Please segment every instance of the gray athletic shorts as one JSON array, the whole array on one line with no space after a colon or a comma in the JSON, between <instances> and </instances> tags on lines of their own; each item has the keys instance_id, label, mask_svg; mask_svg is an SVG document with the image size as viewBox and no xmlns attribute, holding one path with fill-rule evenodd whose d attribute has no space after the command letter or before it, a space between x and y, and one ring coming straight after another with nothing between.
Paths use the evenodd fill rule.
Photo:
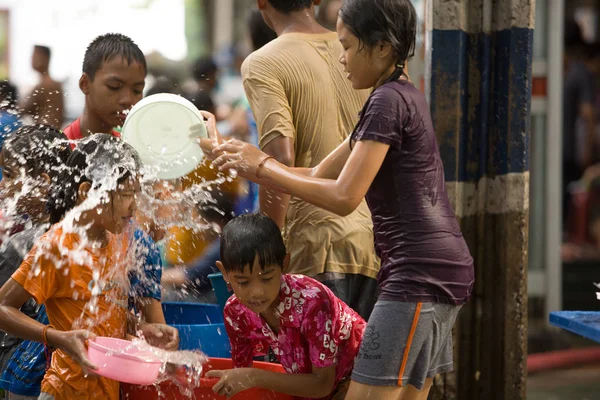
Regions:
<instances>
[{"instance_id":1,"label":"gray athletic shorts","mask_svg":"<svg viewBox=\"0 0 600 400\"><path fill-rule=\"evenodd\" d=\"M411 303L379 300L375 306L368 323L352 374L352 380L362 384L377 386L400 386L411 385L421 390L427 378L431 378L440 373L445 373L453 370L453 352L452 331L460 306L435 303Z\"/></svg>"}]
</instances>

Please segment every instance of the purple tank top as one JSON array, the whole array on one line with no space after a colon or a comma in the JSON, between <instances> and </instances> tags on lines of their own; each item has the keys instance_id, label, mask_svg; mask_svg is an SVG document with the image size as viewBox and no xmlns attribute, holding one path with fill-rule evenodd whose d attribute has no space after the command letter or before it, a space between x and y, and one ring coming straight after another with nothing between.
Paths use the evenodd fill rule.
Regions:
<instances>
[{"instance_id":1,"label":"purple tank top","mask_svg":"<svg viewBox=\"0 0 600 400\"><path fill-rule=\"evenodd\" d=\"M411 302L434 302L460 305L466 302L470 297L474 281L473 261L456 219L446 191L443 166L427 103L424 97L411 83L404 81L394 81L377 88L370 96L361 113L359 122L353 134L354 141L370 140L388 144L390 148L382 165L367 193L366 199L372 214L375 237L375 248L382 262L378 278L382 291L380 299Z\"/></svg>"}]
</instances>

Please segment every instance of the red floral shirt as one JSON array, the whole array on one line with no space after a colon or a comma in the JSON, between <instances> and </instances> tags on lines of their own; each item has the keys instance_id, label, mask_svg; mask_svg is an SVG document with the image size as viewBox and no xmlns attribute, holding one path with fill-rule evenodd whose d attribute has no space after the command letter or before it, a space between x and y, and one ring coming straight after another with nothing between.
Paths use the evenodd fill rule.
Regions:
<instances>
[{"instance_id":1,"label":"red floral shirt","mask_svg":"<svg viewBox=\"0 0 600 400\"><path fill-rule=\"evenodd\" d=\"M230 339L232 359L235 367L248 367L252 365L253 356L266 355L270 346L288 373L311 373L312 367L323 368L336 365L336 375L335 386L352 372L355 357L359 349L366 323L360 316L331 292L326 286L311 278L300 275L283 275L280 293L280 303L277 310L280 316L280 328L277 335L261 317L244 306L235 295L231 296L224 309L225 326Z\"/></svg>"}]
</instances>

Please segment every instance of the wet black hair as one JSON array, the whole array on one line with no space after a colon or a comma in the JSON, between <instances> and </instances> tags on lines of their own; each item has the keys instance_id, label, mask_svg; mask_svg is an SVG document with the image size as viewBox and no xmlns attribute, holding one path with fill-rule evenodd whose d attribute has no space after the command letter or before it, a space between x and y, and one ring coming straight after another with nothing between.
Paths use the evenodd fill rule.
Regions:
<instances>
[{"instance_id":1,"label":"wet black hair","mask_svg":"<svg viewBox=\"0 0 600 400\"><path fill-rule=\"evenodd\" d=\"M288 14L292 12L303 10L309 8L314 4L314 0L268 0L272 7L278 11L284 14Z\"/></svg>"},{"instance_id":2,"label":"wet black hair","mask_svg":"<svg viewBox=\"0 0 600 400\"><path fill-rule=\"evenodd\" d=\"M208 75L214 74L219 70L214 60L211 56L205 56L198 59L193 63L192 68L192 77L197 81L201 81L206 80Z\"/></svg>"},{"instance_id":3,"label":"wet black hair","mask_svg":"<svg viewBox=\"0 0 600 400\"><path fill-rule=\"evenodd\" d=\"M253 47L254 52L259 49L271 41L277 38L277 34L267 25L262 16L262 13L257 9L253 9L250 13L248 19L248 26Z\"/></svg>"},{"instance_id":4,"label":"wet black hair","mask_svg":"<svg viewBox=\"0 0 600 400\"><path fill-rule=\"evenodd\" d=\"M40 52L49 59L50 59L51 55L51 50L49 47L40 45L35 45L34 48L34 50Z\"/></svg>"},{"instance_id":5,"label":"wet black hair","mask_svg":"<svg viewBox=\"0 0 600 400\"><path fill-rule=\"evenodd\" d=\"M100 180L105 179L109 176L116 176L116 183L119 184L138 173L141 164L137 152L127 143L107 134L95 134L78 142L77 146L66 161L66 167L62 171L59 177L61 184L61 189L55 192L50 202L50 223L58 223L65 213L76 205L78 198L78 193L80 185L85 182L92 184L92 188L98 188L101 184Z\"/></svg>"},{"instance_id":6,"label":"wet black hair","mask_svg":"<svg viewBox=\"0 0 600 400\"><path fill-rule=\"evenodd\" d=\"M20 128L9 136L3 146L2 153L6 164L6 159L10 158L26 170L26 174L30 176L39 176L45 172L50 178L50 199L54 197L53 194L60 190L61 183L60 176L66 165L68 159L72 153L71 148L63 133L55 127L47 125L28 125ZM59 220L64 216L64 211L52 211L53 201L49 199L48 208L50 214L55 213L55 217Z\"/></svg>"},{"instance_id":7,"label":"wet black hair","mask_svg":"<svg viewBox=\"0 0 600 400\"><path fill-rule=\"evenodd\" d=\"M11 83L7 80L2 80L0 83L0 101L5 102L5 107L11 109L17 109L17 102L18 92L16 87Z\"/></svg>"},{"instance_id":8,"label":"wet black hair","mask_svg":"<svg viewBox=\"0 0 600 400\"><path fill-rule=\"evenodd\" d=\"M251 271L256 257L262 269L270 265L277 265L282 267L286 256L286 248L279 228L273 220L261 213L241 215L233 219L224 227L221 238L221 261L226 272L238 271L242 272L247 265Z\"/></svg>"},{"instance_id":9,"label":"wet black hair","mask_svg":"<svg viewBox=\"0 0 600 400\"><path fill-rule=\"evenodd\" d=\"M47 173L52 180L57 180L59 175L71 153L71 149L63 133L55 127L47 125L27 125L18 129L9 136L3 146L2 150L4 158L10 158L15 160L17 164L25 168L28 175L33 175L38 176L43 173Z\"/></svg>"},{"instance_id":10,"label":"wet black hair","mask_svg":"<svg viewBox=\"0 0 600 400\"><path fill-rule=\"evenodd\" d=\"M132 39L124 35L116 33L111 33L99 36L92 41L87 48L84 57L82 72L86 74L93 80L97 71L101 68L102 64L110 61L116 57L122 57L128 64L137 63L142 66L147 74L147 68L145 56L138 46L134 43Z\"/></svg>"},{"instance_id":11,"label":"wet black hair","mask_svg":"<svg viewBox=\"0 0 600 400\"><path fill-rule=\"evenodd\" d=\"M339 14L342 21L349 31L359 39L361 49L366 46L372 48L380 42L389 42L396 53L396 69L386 81L387 82L398 80L402 75L406 75L405 63L413 57L416 44L417 18L416 12L410 0L345 0Z\"/></svg>"},{"instance_id":12,"label":"wet black hair","mask_svg":"<svg viewBox=\"0 0 600 400\"><path fill-rule=\"evenodd\" d=\"M230 194L225 193L218 191L213 191L211 194L212 200L199 204L198 205L198 210L200 214L207 222L220 224L223 225L227 224L233 217L234 211L234 200Z\"/></svg>"}]
</instances>

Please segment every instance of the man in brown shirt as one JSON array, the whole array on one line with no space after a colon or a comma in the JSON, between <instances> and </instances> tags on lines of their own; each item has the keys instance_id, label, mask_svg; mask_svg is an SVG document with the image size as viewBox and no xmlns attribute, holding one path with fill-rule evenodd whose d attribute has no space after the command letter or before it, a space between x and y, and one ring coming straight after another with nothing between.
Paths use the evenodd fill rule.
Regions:
<instances>
[{"instance_id":1,"label":"man in brown shirt","mask_svg":"<svg viewBox=\"0 0 600 400\"><path fill-rule=\"evenodd\" d=\"M295 167L314 167L347 138L356 124L359 112L368 96L368 91L354 91L338 60L343 50L336 33L323 28L315 19L315 7L321 0L257 0L258 6L266 23L277 33L278 37L250 55L242 65L242 76L245 90L256 121L260 148L280 162ZM290 272L303 274L314 277L329 286L335 294L365 318L369 316L376 299L377 284L375 279L379 270L379 261L375 255L371 216L364 200L356 211L346 217L341 217L298 199L260 188L260 209L283 228L287 247L291 254Z\"/></svg>"},{"instance_id":2,"label":"man in brown shirt","mask_svg":"<svg viewBox=\"0 0 600 400\"><path fill-rule=\"evenodd\" d=\"M36 123L51 125L61 129L64 121L64 105L63 92L61 83L52 79L49 74L49 67L51 55L49 47L36 45L33 52L32 59L32 68L40 74L40 81L34 88L28 97L25 98L21 105L22 112L32 116Z\"/></svg>"}]
</instances>

